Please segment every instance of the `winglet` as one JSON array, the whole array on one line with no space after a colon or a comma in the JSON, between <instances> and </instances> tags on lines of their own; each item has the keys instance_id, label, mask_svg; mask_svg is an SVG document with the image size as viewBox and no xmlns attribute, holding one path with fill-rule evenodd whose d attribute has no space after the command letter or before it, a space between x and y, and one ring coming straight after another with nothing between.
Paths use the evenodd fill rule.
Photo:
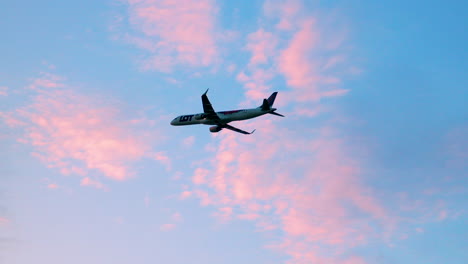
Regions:
<instances>
[{"instance_id":1,"label":"winglet","mask_svg":"<svg viewBox=\"0 0 468 264\"><path fill-rule=\"evenodd\" d=\"M203 95L206 95L209 89L210 88L208 88Z\"/></svg>"},{"instance_id":2,"label":"winglet","mask_svg":"<svg viewBox=\"0 0 468 264\"><path fill-rule=\"evenodd\" d=\"M252 134L257 130L255 129L251 132L249 133Z\"/></svg>"}]
</instances>

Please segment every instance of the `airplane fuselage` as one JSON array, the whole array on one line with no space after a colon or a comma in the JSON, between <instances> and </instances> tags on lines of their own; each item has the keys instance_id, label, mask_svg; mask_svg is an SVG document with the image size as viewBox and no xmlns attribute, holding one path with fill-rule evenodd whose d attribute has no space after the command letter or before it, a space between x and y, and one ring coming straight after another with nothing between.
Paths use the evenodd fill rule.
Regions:
<instances>
[{"instance_id":1,"label":"airplane fuselage","mask_svg":"<svg viewBox=\"0 0 468 264\"><path fill-rule=\"evenodd\" d=\"M201 97L204 112L196 114L182 115L175 118L170 122L171 125L176 126L194 125L197 124L212 125L209 129L210 132L215 133L225 129L248 135L253 133L255 129L250 132L237 128L228 124L228 122L245 120L257 117L266 114L270 114L284 117L284 116L275 112L276 108L272 108L274 102L277 94L277 92L272 93L268 99L263 99L262 106L255 108L226 111L216 112L210 102L207 96L208 89Z\"/></svg>"},{"instance_id":2,"label":"airplane fuselage","mask_svg":"<svg viewBox=\"0 0 468 264\"><path fill-rule=\"evenodd\" d=\"M253 108L251 109L245 109L226 111L216 112L220 119L219 123L226 124L233 121L238 121L245 120L257 117L268 113L277 110L274 108L267 110L263 110L260 108ZM197 124L214 125L218 124L218 122L206 118L206 113L199 113L197 114L182 115L173 119L170 124L175 126L192 125Z\"/></svg>"}]
</instances>

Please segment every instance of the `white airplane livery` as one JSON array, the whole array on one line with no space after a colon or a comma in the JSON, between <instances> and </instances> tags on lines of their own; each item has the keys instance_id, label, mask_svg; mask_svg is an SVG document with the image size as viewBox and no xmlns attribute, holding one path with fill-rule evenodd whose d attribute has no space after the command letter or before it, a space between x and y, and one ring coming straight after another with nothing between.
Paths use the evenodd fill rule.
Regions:
<instances>
[{"instance_id":1,"label":"white airplane livery","mask_svg":"<svg viewBox=\"0 0 468 264\"><path fill-rule=\"evenodd\" d=\"M170 124L174 126L179 126L199 124L212 125L209 129L212 133L220 132L223 128L244 134L252 134L255 130L251 132L247 132L229 125L228 122L246 120L267 114L271 114L283 117L284 116L275 112L276 108L272 107L276 97L277 92L272 93L268 99L264 99L262 105L256 108L235 110L227 111L215 112L207 96L208 89L201 97L203 106L204 113L185 115L178 116L172 120Z\"/></svg>"}]
</instances>

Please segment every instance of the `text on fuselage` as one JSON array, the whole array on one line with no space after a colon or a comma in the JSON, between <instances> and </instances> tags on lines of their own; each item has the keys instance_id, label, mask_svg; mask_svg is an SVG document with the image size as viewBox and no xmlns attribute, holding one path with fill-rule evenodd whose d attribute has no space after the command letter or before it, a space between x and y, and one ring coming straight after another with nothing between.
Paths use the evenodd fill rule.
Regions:
<instances>
[{"instance_id":1,"label":"text on fuselage","mask_svg":"<svg viewBox=\"0 0 468 264\"><path fill-rule=\"evenodd\" d=\"M181 116L179 119L180 122L184 122L191 121L194 115L184 115L186 116Z\"/></svg>"}]
</instances>

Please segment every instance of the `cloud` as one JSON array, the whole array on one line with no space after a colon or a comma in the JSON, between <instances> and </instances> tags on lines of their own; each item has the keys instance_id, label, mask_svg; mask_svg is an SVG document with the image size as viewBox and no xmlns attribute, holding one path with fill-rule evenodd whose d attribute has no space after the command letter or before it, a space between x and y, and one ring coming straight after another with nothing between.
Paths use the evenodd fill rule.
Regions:
<instances>
[{"instance_id":1,"label":"cloud","mask_svg":"<svg viewBox=\"0 0 468 264\"><path fill-rule=\"evenodd\" d=\"M268 62L270 58L274 55L277 43L276 35L275 37L271 32L267 32L261 28L255 32L248 35L248 39L246 49L250 51L252 55L249 63L250 65L263 64Z\"/></svg>"},{"instance_id":2,"label":"cloud","mask_svg":"<svg viewBox=\"0 0 468 264\"><path fill-rule=\"evenodd\" d=\"M182 143L185 147L189 147L193 146L193 145L195 141L195 137L194 136L190 136L186 138L182 141Z\"/></svg>"},{"instance_id":3,"label":"cloud","mask_svg":"<svg viewBox=\"0 0 468 264\"><path fill-rule=\"evenodd\" d=\"M296 26L297 20L301 18L301 11L303 8L302 1L298 0L292 0L282 1L284 0L278 1L268 0L265 1L263 9L265 14L268 18L272 18L278 20L277 24L275 25L275 29L288 31L294 30Z\"/></svg>"},{"instance_id":4,"label":"cloud","mask_svg":"<svg viewBox=\"0 0 468 264\"><path fill-rule=\"evenodd\" d=\"M237 80L242 83L246 92L246 97L251 101L257 101L262 99L270 92L272 81L282 77L287 85L287 90L283 91L281 96L283 105L294 103L297 108L302 109L295 115L316 116L317 103L323 98L342 96L348 93L347 89L341 88L343 78L355 74L357 67L353 65L350 60L349 50L342 47L344 42L341 36L340 41L336 41L336 37L330 37L327 32L343 32L340 23L330 22L326 15L313 15L307 14L305 6L299 1L266 1L264 5L265 21L275 24L273 27L264 22L259 29L248 35L245 48L251 54L250 59L246 67L240 70L237 76Z\"/></svg>"},{"instance_id":5,"label":"cloud","mask_svg":"<svg viewBox=\"0 0 468 264\"><path fill-rule=\"evenodd\" d=\"M8 87L4 86L0 86L0 96L8 96Z\"/></svg>"},{"instance_id":6,"label":"cloud","mask_svg":"<svg viewBox=\"0 0 468 264\"><path fill-rule=\"evenodd\" d=\"M152 147L156 141L154 136L159 134L154 130L150 121L145 119L133 119L128 120L118 107L116 101L112 104L107 100L78 93L68 85L63 83L64 78L44 72L39 78L34 79L28 87L32 90L31 103L14 111L2 114L5 123L13 128L20 128L24 133L18 140L33 147L32 154L49 167L58 169L64 175L74 174L83 177L80 185L104 188L103 184L86 176L92 171L98 171L103 176L110 179L120 181L129 179L136 174L131 165L144 158L157 160L169 166L169 158L160 152L154 153Z\"/></svg>"},{"instance_id":7,"label":"cloud","mask_svg":"<svg viewBox=\"0 0 468 264\"><path fill-rule=\"evenodd\" d=\"M47 185L47 188L50 189L58 189L59 187L57 184L51 183Z\"/></svg>"},{"instance_id":8,"label":"cloud","mask_svg":"<svg viewBox=\"0 0 468 264\"><path fill-rule=\"evenodd\" d=\"M254 222L259 232L269 232L269 237L275 237L268 247L290 255L290 263L365 263L365 259L357 256L350 256L351 249L377 239L384 239L398 221L370 187L360 177L365 168L349 149L349 143L343 138L333 122L316 122L314 128L288 129L266 119L256 119L255 125L263 128L253 137L240 137L236 133L222 132L216 137L219 141L210 163L195 168L190 189L184 191L184 198L197 197L201 205L215 207L214 216L224 222L236 219ZM273 22L273 28L264 22L259 29L248 35L245 48L251 55L245 67L239 70L236 79L244 85L245 97L254 100L265 98L271 87L271 82L276 78L283 78L288 90L280 93L282 105L294 105L300 118L314 117L328 109L319 103L322 97L344 96L348 91L339 87L342 76L339 71L351 56L342 55L338 44L330 46L322 32L333 28L324 28L317 17L306 15L301 1L266 1L264 8L266 21Z\"/></svg>"},{"instance_id":9,"label":"cloud","mask_svg":"<svg viewBox=\"0 0 468 264\"><path fill-rule=\"evenodd\" d=\"M303 101L316 101L323 97L329 97L345 95L348 91L344 89L333 89L334 85L340 84L341 80L337 77L332 75L327 75L324 71L341 62L344 60L342 56L336 56L326 59L320 58L316 53L322 51L318 45L319 37L319 31L316 27L316 23L314 19L308 19L301 24L299 31L295 33L287 48L282 51L278 60L279 70L284 76L288 85L296 90L295 95Z\"/></svg>"},{"instance_id":10,"label":"cloud","mask_svg":"<svg viewBox=\"0 0 468 264\"><path fill-rule=\"evenodd\" d=\"M143 200L144 200L145 207L149 208L148 207L150 206L151 200L148 194L145 194L145 196Z\"/></svg>"},{"instance_id":11,"label":"cloud","mask_svg":"<svg viewBox=\"0 0 468 264\"><path fill-rule=\"evenodd\" d=\"M0 225L5 225L11 222L10 221L10 220L4 217L0 217Z\"/></svg>"},{"instance_id":12,"label":"cloud","mask_svg":"<svg viewBox=\"0 0 468 264\"><path fill-rule=\"evenodd\" d=\"M177 224L181 223L183 220L182 216L180 213L176 212L171 215L171 220L170 218L171 223L167 223L160 226L160 230L163 231L170 231L176 228L177 226Z\"/></svg>"},{"instance_id":13,"label":"cloud","mask_svg":"<svg viewBox=\"0 0 468 264\"><path fill-rule=\"evenodd\" d=\"M28 87L28 88L33 89L56 88L61 88L65 85L61 82L65 80L66 79L62 77L57 75L45 72L42 72L40 77L38 77L32 80L32 82Z\"/></svg>"},{"instance_id":14,"label":"cloud","mask_svg":"<svg viewBox=\"0 0 468 264\"><path fill-rule=\"evenodd\" d=\"M314 20L311 19L304 22L300 29L293 37L286 49L282 51L279 61L279 69L286 77L288 85L294 87L299 87L308 86L314 83L317 80L312 76L307 74L314 72L314 67L313 63L307 55L316 47L317 39L318 38L317 33L314 29Z\"/></svg>"},{"instance_id":15,"label":"cloud","mask_svg":"<svg viewBox=\"0 0 468 264\"><path fill-rule=\"evenodd\" d=\"M216 21L216 17L218 10L214 2L210 0L185 0L181 1L169 0L156 1L152 0L142 0L140 1L128 0L128 20L134 32L122 34L124 39L146 52L148 56L143 61L142 68L148 70L156 70L166 72L170 72L176 65L182 65L202 67L206 67L214 64L219 59L219 49L217 45Z\"/></svg>"},{"instance_id":16,"label":"cloud","mask_svg":"<svg viewBox=\"0 0 468 264\"><path fill-rule=\"evenodd\" d=\"M101 182L94 180L93 180L88 177L86 177L82 179L80 183L81 186L88 186L93 187L97 189L100 189L107 190L106 186L101 183Z\"/></svg>"},{"instance_id":17,"label":"cloud","mask_svg":"<svg viewBox=\"0 0 468 264\"><path fill-rule=\"evenodd\" d=\"M361 181L359 176L363 168L346 150L346 143L333 132L333 128L329 127L299 133L279 127L268 121L260 121L263 135L254 139L247 139L228 132L221 135L220 147L215 151L215 158L208 166L198 168L193 178L193 190L205 205L211 205L217 208L215 216L224 221L235 218L255 222L259 231L276 231L281 242L270 246L289 254L293 259L292 263L311 263L318 258L325 257L331 248L336 248L332 251L339 258L342 252L373 239L390 228L395 221L370 188ZM282 140L281 144L273 144L279 136Z\"/></svg>"},{"instance_id":18,"label":"cloud","mask_svg":"<svg viewBox=\"0 0 468 264\"><path fill-rule=\"evenodd\" d=\"M173 230L176 226L175 224L163 224L162 226L161 224L160 230L163 231L167 231L165 232Z\"/></svg>"},{"instance_id":19,"label":"cloud","mask_svg":"<svg viewBox=\"0 0 468 264\"><path fill-rule=\"evenodd\" d=\"M459 126L451 129L444 138L443 141L444 149L442 150L446 157L446 163L448 167L457 168L466 168L468 163L468 137L466 136L468 133L468 126L466 125L464 126Z\"/></svg>"}]
</instances>

